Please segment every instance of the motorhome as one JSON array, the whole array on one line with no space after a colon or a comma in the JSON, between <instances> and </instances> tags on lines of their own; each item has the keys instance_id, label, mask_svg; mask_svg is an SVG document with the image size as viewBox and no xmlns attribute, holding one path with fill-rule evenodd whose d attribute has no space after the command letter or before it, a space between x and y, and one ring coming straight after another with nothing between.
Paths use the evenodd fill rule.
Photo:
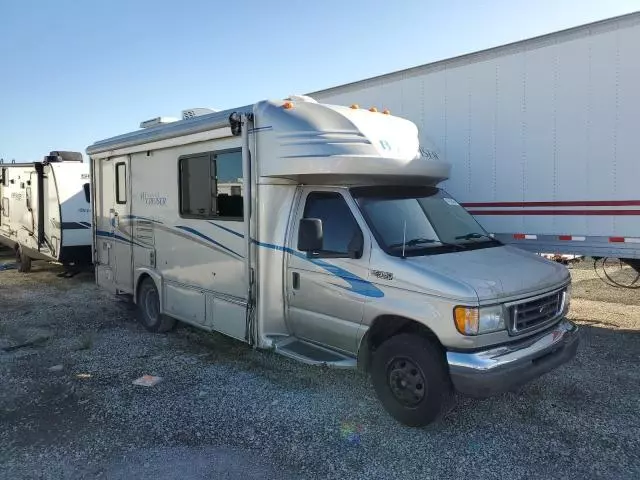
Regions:
<instances>
[{"instance_id":1,"label":"motorhome","mask_svg":"<svg viewBox=\"0 0 640 480\"><path fill-rule=\"evenodd\" d=\"M443 410L453 390L483 396L522 384L572 359L578 346L577 327L565 318L571 297L570 277L566 267L504 244L489 235L457 201L437 185L449 177L450 165L420 146L416 124L383 111L322 104L307 96L294 96L281 101L264 101L241 108L165 121L162 117L142 123L145 128L95 143L87 149L92 170L94 257L97 284L113 292L133 295L143 324L152 331L169 331L178 320L311 364L362 368L370 373L377 394L387 411L400 422L417 427L432 422Z\"/></svg>"},{"instance_id":2,"label":"motorhome","mask_svg":"<svg viewBox=\"0 0 640 480\"><path fill-rule=\"evenodd\" d=\"M42 260L70 265L91 264L91 243L90 172L88 163L84 163L80 152L53 151L41 161L28 163L0 163L0 242L15 250L18 270L22 272L29 272L32 260Z\"/></svg>"}]
</instances>

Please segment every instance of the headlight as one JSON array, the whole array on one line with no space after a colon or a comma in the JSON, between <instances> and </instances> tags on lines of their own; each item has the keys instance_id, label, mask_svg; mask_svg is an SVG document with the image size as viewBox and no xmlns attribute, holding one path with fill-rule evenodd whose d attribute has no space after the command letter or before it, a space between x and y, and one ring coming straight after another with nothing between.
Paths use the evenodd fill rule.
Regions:
<instances>
[{"instance_id":1,"label":"headlight","mask_svg":"<svg viewBox=\"0 0 640 480\"><path fill-rule=\"evenodd\" d=\"M506 310L502 304L488 307L469 307L459 306L454 308L454 319L456 327L461 334L465 335L475 335L497 331L505 329L506 319Z\"/></svg>"}]
</instances>

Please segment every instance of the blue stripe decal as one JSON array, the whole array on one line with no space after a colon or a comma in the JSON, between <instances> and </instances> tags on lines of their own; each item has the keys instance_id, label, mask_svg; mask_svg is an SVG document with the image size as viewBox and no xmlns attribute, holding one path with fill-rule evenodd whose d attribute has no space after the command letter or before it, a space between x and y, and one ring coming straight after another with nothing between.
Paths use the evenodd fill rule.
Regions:
<instances>
[{"instance_id":1,"label":"blue stripe decal","mask_svg":"<svg viewBox=\"0 0 640 480\"><path fill-rule=\"evenodd\" d=\"M383 292L370 282L359 277L350 272L339 267L319 259L308 258L305 254L286 247L264 243L253 240L258 246L288 253L310 262L323 269L329 273L340 278L350 285L347 287L331 283L335 286L365 296L373 298L380 298L384 296Z\"/></svg>"},{"instance_id":2,"label":"blue stripe decal","mask_svg":"<svg viewBox=\"0 0 640 480\"><path fill-rule=\"evenodd\" d=\"M120 235L109 232L100 230L96 230L96 236L98 236L112 238L131 244L145 248L149 248L149 247L141 244L134 241L121 236Z\"/></svg>"},{"instance_id":3,"label":"blue stripe decal","mask_svg":"<svg viewBox=\"0 0 640 480\"><path fill-rule=\"evenodd\" d=\"M186 231L206 240L211 243L239 257L243 258L243 256L234 251L218 242L190 227L177 225L176 228Z\"/></svg>"},{"instance_id":4,"label":"blue stripe decal","mask_svg":"<svg viewBox=\"0 0 640 480\"><path fill-rule=\"evenodd\" d=\"M344 286L333 283L331 284L335 286L360 295L372 298L379 298L384 297L384 292L368 281L342 268L327 262L321 259L308 258L306 254L286 247L257 241L252 239L253 243L260 247L283 252L288 253L313 264L321 268L330 274L336 276L349 284L349 286ZM241 258L245 258L236 252L206 235L190 227L177 225L175 228L186 231L203 239ZM115 238L124 242L131 243L131 241L116 234L104 231L96 231L96 235ZM209 221L208 223L237 237L241 238L245 238L243 234ZM133 216L125 216L124 218L136 218ZM158 221L150 220L158 223L162 223ZM143 246L136 243L136 245Z\"/></svg>"},{"instance_id":5,"label":"blue stripe decal","mask_svg":"<svg viewBox=\"0 0 640 480\"><path fill-rule=\"evenodd\" d=\"M162 224L162 222L157 220L156 220L146 217L134 215L125 215L120 218L125 219L139 219L152 222L155 223Z\"/></svg>"},{"instance_id":6,"label":"blue stripe decal","mask_svg":"<svg viewBox=\"0 0 640 480\"><path fill-rule=\"evenodd\" d=\"M209 221L208 223L209 223L214 226L225 231L234 235L240 238L244 238L244 235L240 233L226 227L224 227L213 222Z\"/></svg>"}]
</instances>

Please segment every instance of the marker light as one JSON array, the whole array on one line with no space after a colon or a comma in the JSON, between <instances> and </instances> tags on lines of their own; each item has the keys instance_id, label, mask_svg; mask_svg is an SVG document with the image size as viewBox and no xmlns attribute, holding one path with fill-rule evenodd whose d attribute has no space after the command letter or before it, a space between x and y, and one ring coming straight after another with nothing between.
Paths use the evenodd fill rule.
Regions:
<instances>
[{"instance_id":1,"label":"marker light","mask_svg":"<svg viewBox=\"0 0 640 480\"><path fill-rule=\"evenodd\" d=\"M292 109L293 107L293 106L292 102L286 102L283 104L283 108L286 109Z\"/></svg>"},{"instance_id":2,"label":"marker light","mask_svg":"<svg viewBox=\"0 0 640 480\"><path fill-rule=\"evenodd\" d=\"M390 115L390 113L389 109L384 109L382 113L386 115Z\"/></svg>"},{"instance_id":3,"label":"marker light","mask_svg":"<svg viewBox=\"0 0 640 480\"><path fill-rule=\"evenodd\" d=\"M374 107L370 107L369 110L371 112L376 112L378 111L376 107L372 106Z\"/></svg>"},{"instance_id":4,"label":"marker light","mask_svg":"<svg viewBox=\"0 0 640 480\"><path fill-rule=\"evenodd\" d=\"M349 107L352 109L359 109L359 105L357 104L353 104Z\"/></svg>"}]
</instances>

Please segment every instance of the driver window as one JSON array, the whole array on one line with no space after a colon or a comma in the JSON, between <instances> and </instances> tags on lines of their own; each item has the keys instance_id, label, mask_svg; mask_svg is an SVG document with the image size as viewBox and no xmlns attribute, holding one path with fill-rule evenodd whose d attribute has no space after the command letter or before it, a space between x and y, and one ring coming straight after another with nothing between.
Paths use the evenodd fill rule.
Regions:
<instances>
[{"instance_id":1,"label":"driver window","mask_svg":"<svg viewBox=\"0 0 640 480\"><path fill-rule=\"evenodd\" d=\"M311 192L307 197L304 212L304 218L316 218L322 220L323 232L323 249L318 254L331 254L332 257L340 256L349 257L349 244L361 234L360 229L352 213L343 196L335 192Z\"/></svg>"}]
</instances>

